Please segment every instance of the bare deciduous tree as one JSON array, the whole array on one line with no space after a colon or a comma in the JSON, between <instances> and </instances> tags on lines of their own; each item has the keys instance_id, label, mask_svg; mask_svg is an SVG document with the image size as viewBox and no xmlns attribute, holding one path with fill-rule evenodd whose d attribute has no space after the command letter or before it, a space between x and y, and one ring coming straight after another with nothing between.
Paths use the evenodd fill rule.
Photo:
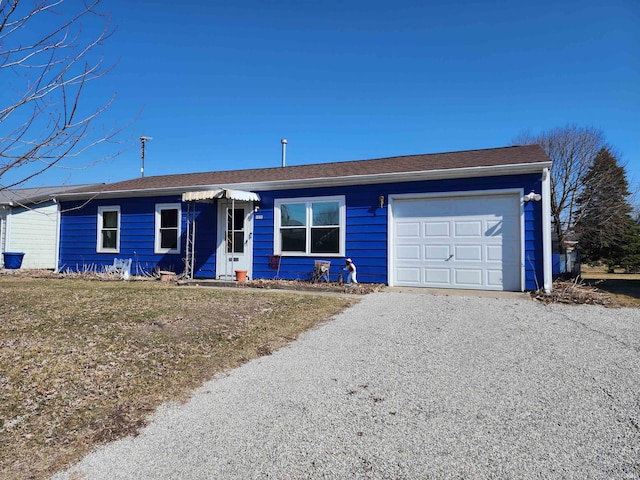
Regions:
<instances>
[{"instance_id":1,"label":"bare deciduous tree","mask_svg":"<svg viewBox=\"0 0 640 480\"><path fill-rule=\"evenodd\" d=\"M542 147L553 162L551 173L551 212L555 230L560 244L564 245L564 240L572 236L581 211L577 203L577 198L582 194L583 185L581 181L593 163L595 157L602 148L607 147L604 134L601 130L590 127L580 127L573 124L536 134L525 132L517 136L512 142L517 145L538 144Z\"/></svg>"},{"instance_id":2,"label":"bare deciduous tree","mask_svg":"<svg viewBox=\"0 0 640 480\"><path fill-rule=\"evenodd\" d=\"M112 104L114 96L97 105L88 106L81 102L88 83L104 76L110 70L104 68L99 48L110 35L110 16L96 11L100 0L91 0L87 3L64 0L0 0L0 69L3 93L0 108L0 189L14 187L55 166L60 167L66 166L64 160L77 157L91 147L112 140L118 131L114 129L95 133L92 128L93 121ZM1 178L10 171L12 180L5 182Z\"/></svg>"}]
</instances>

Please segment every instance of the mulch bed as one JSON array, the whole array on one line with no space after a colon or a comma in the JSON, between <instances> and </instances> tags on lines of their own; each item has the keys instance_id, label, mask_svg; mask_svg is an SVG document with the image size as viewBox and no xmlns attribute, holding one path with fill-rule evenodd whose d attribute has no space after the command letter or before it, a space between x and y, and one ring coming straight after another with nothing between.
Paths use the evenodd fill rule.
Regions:
<instances>
[{"instance_id":1,"label":"mulch bed","mask_svg":"<svg viewBox=\"0 0 640 480\"><path fill-rule=\"evenodd\" d=\"M281 289L303 291L320 291L364 295L375 292L382 291L386 286L385 284L367 283L349 284L333 282L314 282L295 280L264 280L260 279L237 284L238 286L251 288L272 289Z\"/></svg>"},{"instance_id":2,"label":"mulch bed","mask_svg":"<svg viewBox=\"0 0 640 480\"><path fill-rule=\"evenodd\" d=\"M320 291L364 295L375 292L382 291L386 286L385 284L371 283L348 284L335 282L314 282L299 280L267 280L262 279L243 282L233 282L235 286L246 288L275 289L305 291ZM83 272L61 272L57 273L50 270L21 269L15 270L9 270L1 269L0 275L16 276L27 278L68 278L103 281L122 281L121 275L111 273ZM159 280L159 276L133 276L131 280L140 281ZM176 281L180 278L176 276L171 281Z\"/></svg>"}]
</instances>

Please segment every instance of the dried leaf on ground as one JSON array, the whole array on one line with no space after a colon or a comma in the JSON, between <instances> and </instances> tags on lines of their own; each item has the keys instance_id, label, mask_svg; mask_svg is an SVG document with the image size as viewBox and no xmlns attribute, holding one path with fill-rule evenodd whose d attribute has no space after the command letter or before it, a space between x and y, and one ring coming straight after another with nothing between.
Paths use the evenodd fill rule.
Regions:
<instances>
[{"instance_id":1,"label":"dried leaf on ground","mask_svg":"<svg viewBox=\"0 0 640 480\"><path fill-rule=\"evenodd\" d=\"M564 281L558 280L553 283L552 291L549 294L542 291L531 292L535 299L544 303L584 304L611 306L618 306L609 294L601 291L598 288L586 285L578 281Z\"/></svg>"}]
</instances>

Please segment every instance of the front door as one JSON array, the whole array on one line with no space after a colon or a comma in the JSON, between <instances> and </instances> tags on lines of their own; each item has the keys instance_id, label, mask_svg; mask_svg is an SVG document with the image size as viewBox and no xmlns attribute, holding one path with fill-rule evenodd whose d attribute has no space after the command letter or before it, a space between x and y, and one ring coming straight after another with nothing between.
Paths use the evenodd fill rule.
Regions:
<instances>
[{"instance_id":1,"label":"front door","mask_svg":"<svg viewBox=\"0 0 640 480\"><path fill-rule=\"evenodd\" d=\"M235 271L240 270L247 271L248 278L252 278L252 253L253 247L252 243L253 229L253 203L229 200L219 200L218 205L218 241L216 268L216 279L235 280Z\"/></svg>"}]
</instances>

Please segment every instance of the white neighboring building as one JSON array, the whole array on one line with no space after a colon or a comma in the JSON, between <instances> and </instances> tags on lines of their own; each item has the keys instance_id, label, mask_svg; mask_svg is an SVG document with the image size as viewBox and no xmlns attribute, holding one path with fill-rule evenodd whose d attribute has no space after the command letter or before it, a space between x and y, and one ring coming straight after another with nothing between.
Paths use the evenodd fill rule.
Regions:
<instances>
[{"instance_id":1,"label":"white neighboring building","mask_svg":"<svg viewBox=\"0 0 640 480\"><path fill-rule=\"evenodd\" d=\"M52 199L57 194L82 187L82 185L68 186L48 187L0 190L0 252L21 252L25 254L20 268L27 269L46 269L55 270L57 266L59 235L59 204ZM0 254L0 266L4 267L4 258Z\"/></svg>"}]
</instances>

